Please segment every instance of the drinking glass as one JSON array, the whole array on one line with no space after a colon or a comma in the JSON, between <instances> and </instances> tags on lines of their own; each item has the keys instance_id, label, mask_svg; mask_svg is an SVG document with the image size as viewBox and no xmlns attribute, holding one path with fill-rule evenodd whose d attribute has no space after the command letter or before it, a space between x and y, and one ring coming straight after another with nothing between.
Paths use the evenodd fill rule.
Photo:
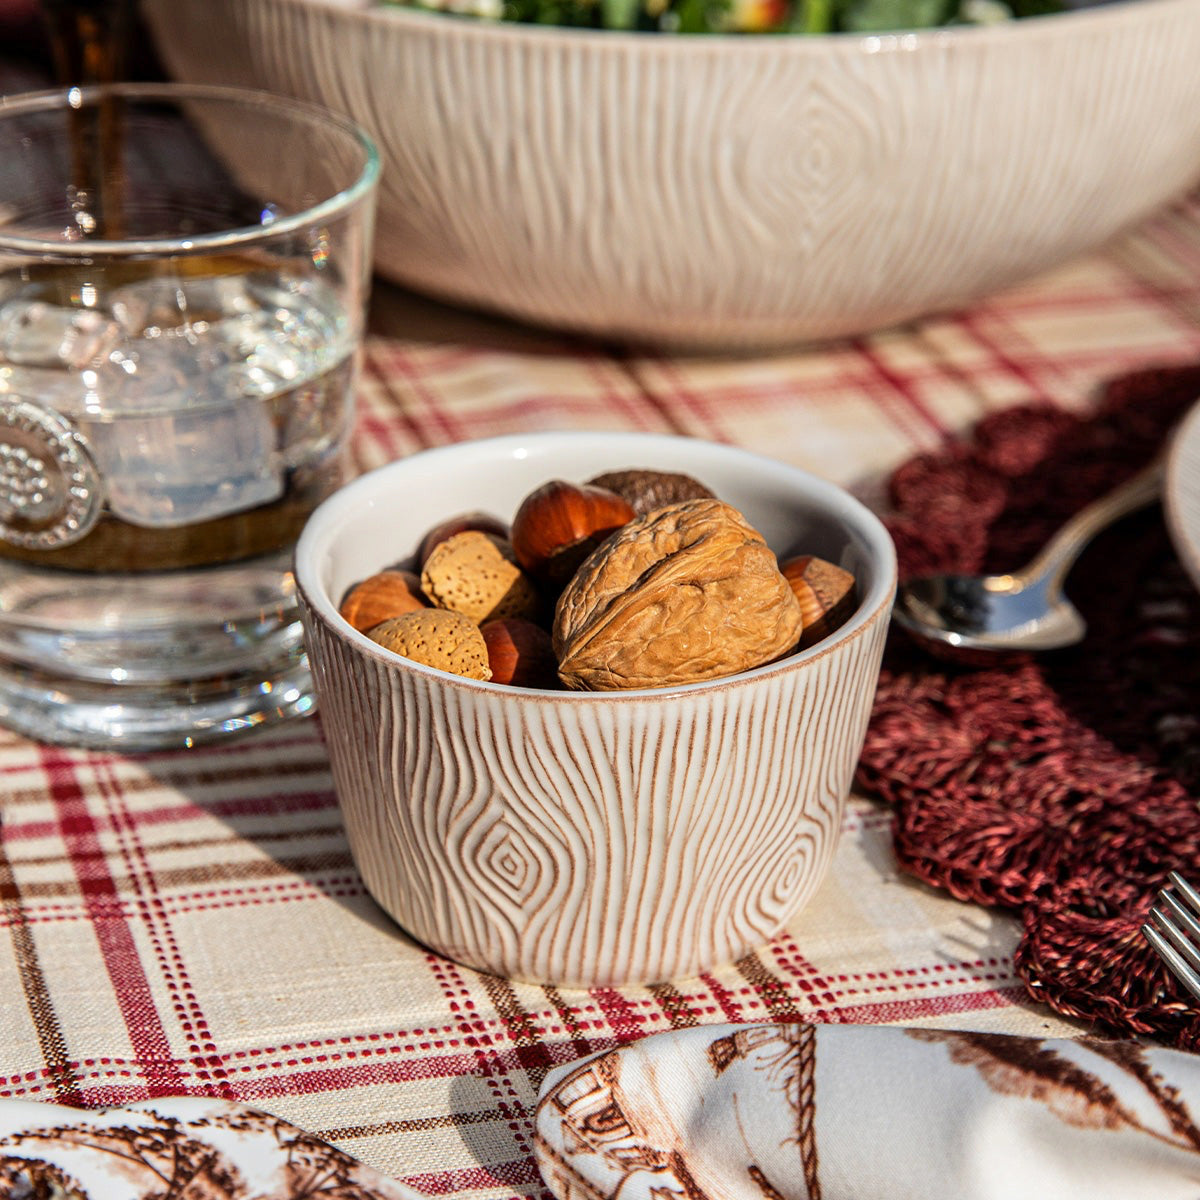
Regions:
<instances>
[{"instance_id":1,"label":"drinking glass","mask_svg":"<svg viewBox=\"0 0 1200 1200\"><path fill-rule=\"evenodd\" d=\"M368 137L348 120L314 106L241 89L164 84L116 84L0 98L0 723L45 742L127 749L185 746L308 712L314 703L290 574L292 545L311 508L342 482L368 288L378 157Z\"/></svg>"}]
</instances>

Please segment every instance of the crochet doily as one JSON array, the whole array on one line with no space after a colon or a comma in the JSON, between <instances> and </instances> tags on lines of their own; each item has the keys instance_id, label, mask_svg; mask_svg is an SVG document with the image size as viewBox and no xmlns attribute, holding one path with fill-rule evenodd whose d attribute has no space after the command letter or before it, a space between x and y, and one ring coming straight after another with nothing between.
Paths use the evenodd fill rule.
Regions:
<instances>
[{"instance_id":1,"label":"crochet doily","mask_svg":"<svg viewBox=\"0 0 1200 1200\"><path fill-rule=\"evenodd\" d=\"M1200 1015L1187 993L1168 975L1139 932L1157 891L1173 868L1200 879L1200 596L1176 558L1157 505L1121 521L1094 542L1071 574L1066 589L1088 622L1088 637L1077 647L981 664L931 656L893 629L859 771L860 787L893 806L895 851L902 869L962 900L1018 910L1024 923L1015 966L1031 996L1112 1036L1150 1035L1182 1047L1200 1050ZM896 471L890 483L890 528L899 552L901 577L935 571L1001 571L1022 565L1073 512L1133 473L1162 449L1173 425L1200 396L1200 366L1138 372L1109 383L1092 415L1083 418L1043 404L1009 409L982 420L969 442L917 457Z\"/></svg>"}]
</instances>

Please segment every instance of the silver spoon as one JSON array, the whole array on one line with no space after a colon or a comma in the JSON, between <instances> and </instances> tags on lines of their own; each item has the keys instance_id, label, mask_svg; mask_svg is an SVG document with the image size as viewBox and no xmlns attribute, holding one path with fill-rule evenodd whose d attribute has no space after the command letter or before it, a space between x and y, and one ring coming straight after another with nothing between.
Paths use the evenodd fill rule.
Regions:
<instances>
[{"instance_id":1,"label":"silver spoon","mask_svg":"<svg viewBox=\"0 0 1200 1200\"><path fill-rule=\"evenodd\" d=\"M1086 634L1085 620L1063 593L1064 579L1086 545L1108 525L1159 497L1164 466L1160 458L1106 495L1077 512L1051 539L1030 563L1014 573L994 575L937 575L914 578L899 587L892 620L920 640L954 648L1005 651L1056 649L1079 642Z\"/></svg>"}]
</instances>

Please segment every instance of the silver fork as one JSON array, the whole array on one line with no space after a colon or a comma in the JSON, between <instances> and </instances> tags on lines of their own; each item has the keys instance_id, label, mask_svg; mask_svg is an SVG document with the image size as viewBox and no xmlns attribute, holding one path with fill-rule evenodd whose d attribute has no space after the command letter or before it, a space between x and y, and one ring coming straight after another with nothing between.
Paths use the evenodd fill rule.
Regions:
<instances>
[{"instance_id":1,"label":"silver fork","mask_svg":"<svg viewBox=\"0 0 1200 1200\"><path fill-rule=\"evenodd\" d=\"M1169 885L1160 891L1157 904L1150 910L1148 922L1142 926L1142 933L1172 974L1200 1000L1200 892L1177 872L1170 872Z\"/></svg>"}]
</instances>

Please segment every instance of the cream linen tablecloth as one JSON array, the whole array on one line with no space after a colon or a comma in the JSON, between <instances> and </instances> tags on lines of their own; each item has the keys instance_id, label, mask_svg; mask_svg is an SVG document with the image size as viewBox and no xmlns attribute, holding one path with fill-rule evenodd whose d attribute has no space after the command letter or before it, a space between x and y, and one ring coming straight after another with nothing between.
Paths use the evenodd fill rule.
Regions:
<instances>
[{"instance_id":1,"label":"cream linen tablecloth","mask_svg":"<svg viewBox=\"0 0 1200 1200\"><path fill-rule=\"evenodd\" d=\"M888 1023L1049 1035L1079 1032L1025 998L1010 965L1017 930L1009 917L956 902L896 875L886 810L852 797L832 872L813 904L775 941L741 962L706 976L653 987L568 992L488 978L427 953L398 930L363 892L342 833L318 721L306 720L215 749L127 756L48 748L0 733L0 895L6 932L0 951L0 1095L94 1107L167 1094L206 1094L246 1101L314 1132L430 1196L543 1196L532 1154L531 1103L550 1068L646 1034L695 1024L766 1020ZM1200 199L1179 205L1101 251L963 313L825 349L751 358L706 359L617 352L450 311L378 285L362 380L355 466L363 470L425 447L467 438L554 427L654 430L738 443L819 472L878 504L886 471L998 408L1039 398L1085 410L1101 380L1134 367L1200 361Z\"/></svg>"}]
</instances>

